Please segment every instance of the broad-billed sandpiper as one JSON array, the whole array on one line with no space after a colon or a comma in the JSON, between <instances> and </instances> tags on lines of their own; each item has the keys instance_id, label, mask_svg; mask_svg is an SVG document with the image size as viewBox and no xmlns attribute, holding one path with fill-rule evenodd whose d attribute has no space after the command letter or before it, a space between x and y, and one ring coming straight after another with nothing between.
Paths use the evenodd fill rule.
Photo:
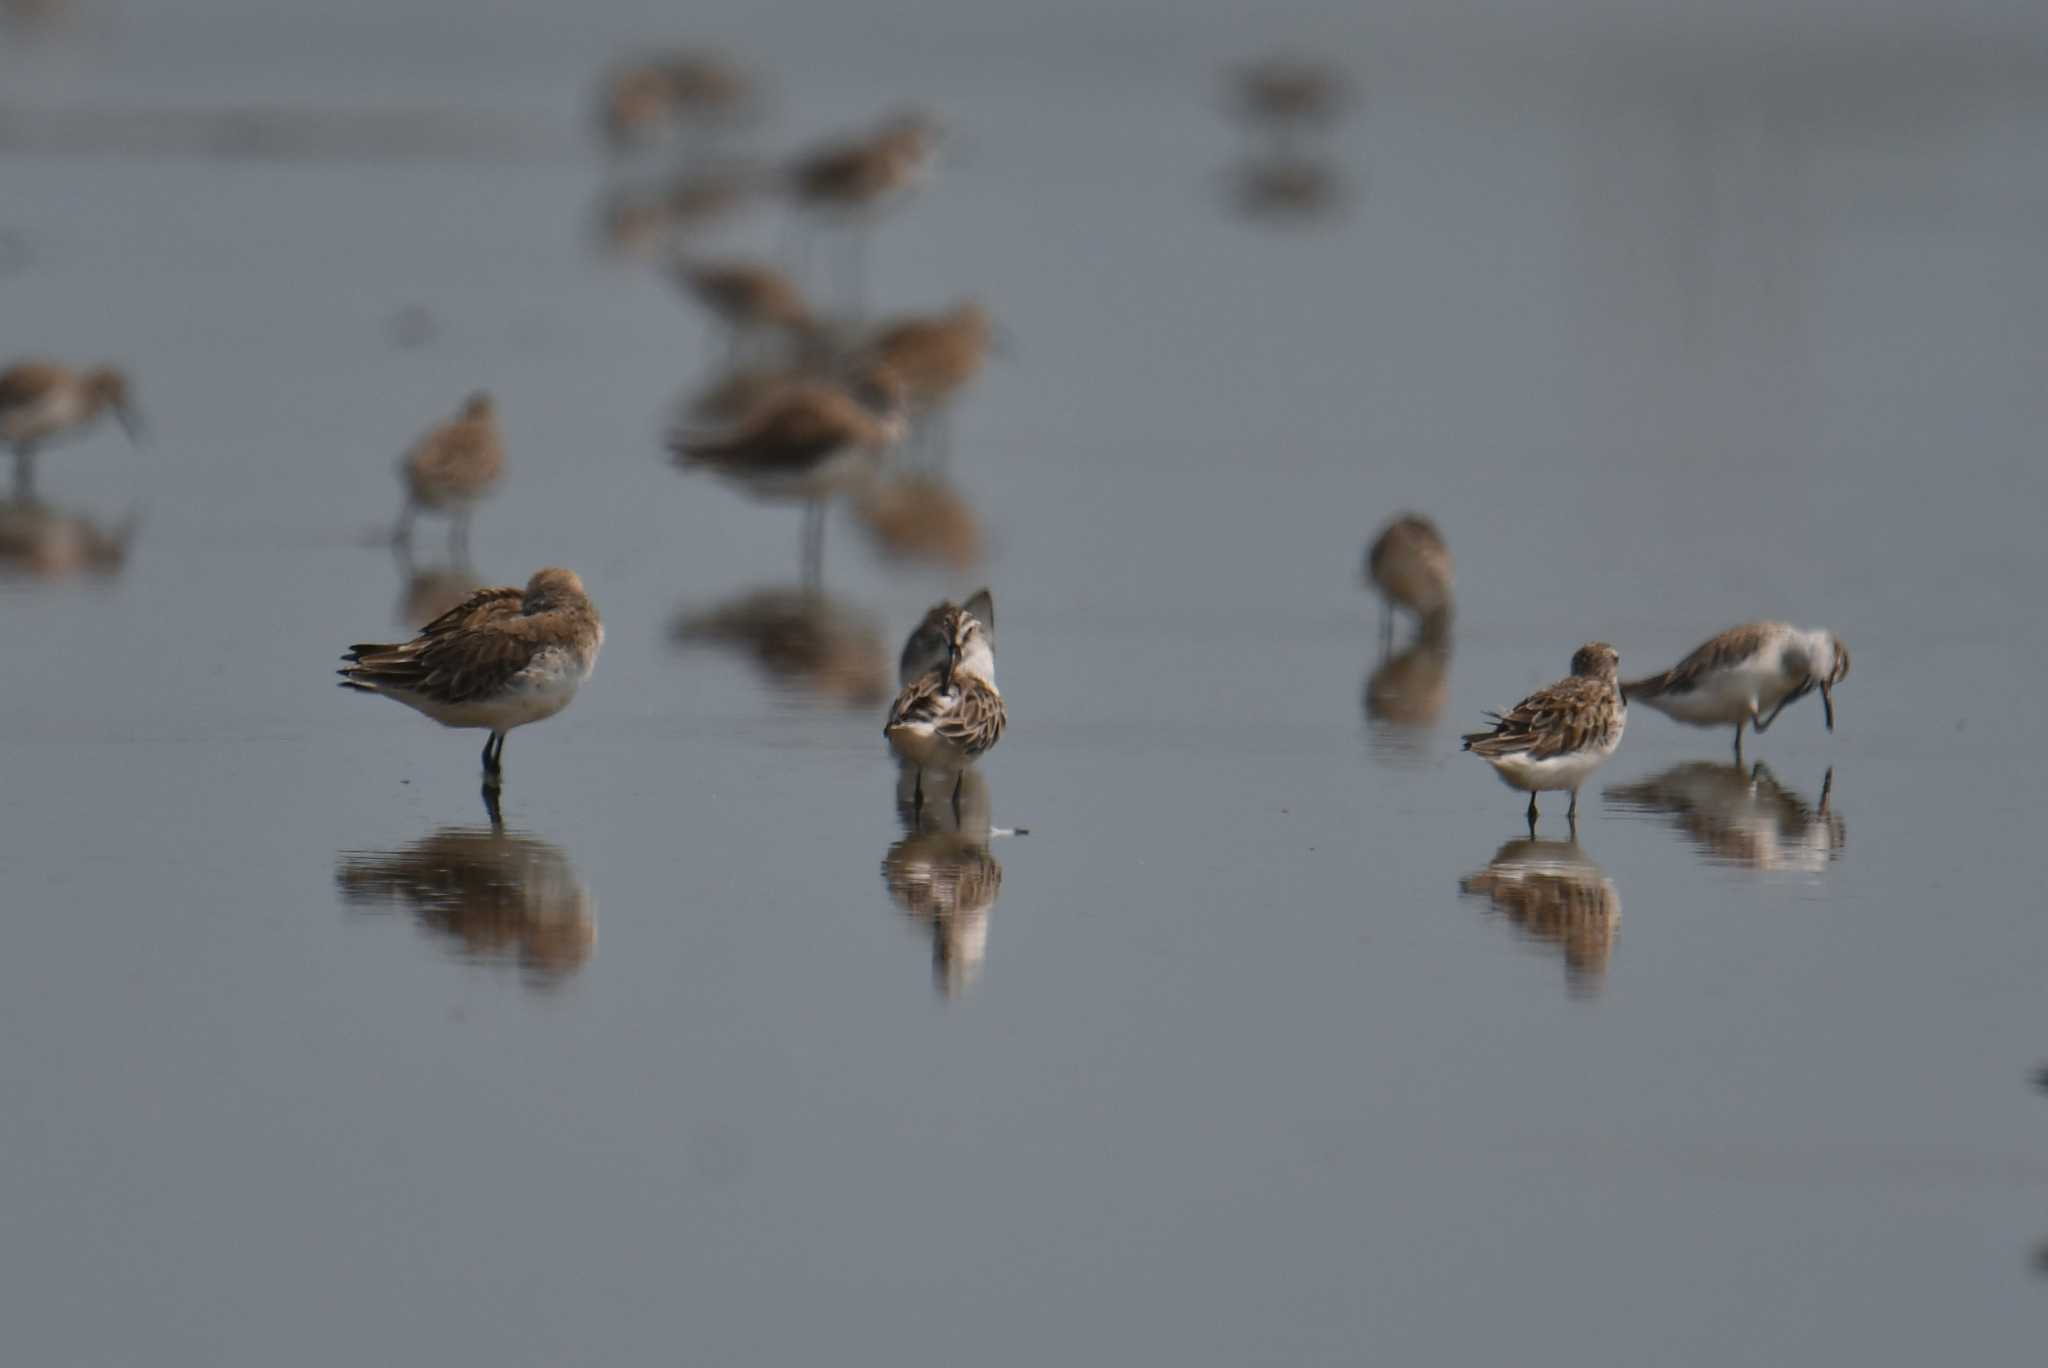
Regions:
<instances>
[{"instance_id":1,"label":"broad-billed sandpiper","mask_svg":"<svg viewBox=\"0 0 2048 1368\"><path fill-rule=\"evenodd\" d=\"M471 394L455 418L430 430L407 452L401 463L401 475L406 487L406 499L393 537L402 544L410 540L414 518L421 510L449 516L451 543L466 549L470 517L476 504L495 487L503 472L504 444L492 397L484 391Z\"/></svg>"},{"instance_id":2,"label":"broad-billed sandpiper","mask_svg":"<svg viewBox=\"0 0 2048 1368\"><path fill-rule=\"evenodd\" d=\"M566 708L593 669L604 638L603 623L576 573L552 566L536 572L525 587L485 588L423 628L410 642L390 644L356 644L343 656L342 687L389 697L449 727L488 729L490 734L482 755L487 787L495 787L501 775L504 742L511 729L548 718Z\"/></svg>"},{"instance_id":3,"label":"broad-billed sandpiper","mask_svg":"<svg viewBox=\"0 0 2048 1368\"><path fill-rule=\"evenodd\" d=\"M1382 598L1381 632L1383 651L1392 649L1394 609L1404 609L1415 616L1422 636L1440 640L1448 627L1453 607L1453 563L1445 541L1433 521L1418 513L1405 513L1390 521L1371 545L1366 560L1366 574Z\"/></svg>"},{"instance_id":4,"label":"broad-billed sandpiper","mask_svg":"<svg viewBox=\"0 0 2048 1368\"><path fill-rule=\"evenodd\" d=\"M1618 655L1609 644L1594 641L1583 646L1572 656L1570 676L1522 700L1506 714L1493 714L1495 727L1463 736L1463 748L1486 759L1507 786L1530 793L1527 815L1532 837L1538 816L1537 792L1568 789L1573 794L1567 820L1575 828L1578 790L1590 774L1613 753L1621 741L1626 721L1626 700L1618 682Z\"/></svg>"},{"instance_id":5,"label":"broad-billed sandpiper","mask_svg":"<svg viewBox=\"0 0 2048 1368\"><path fill-rule=\"evenodd\" d=\"M993 680L993 603L986 588L970 598L966 607L943 605L933 611L906 647L903 664L906 670L930 657L929 642L920 650L920 633L943 640L943 658L905 685L890 711L883 733L900 761L918 771L913 782L914 805L922 806L925 770L953 775L956 800L961 773L1000 739L1006 723L1005 704Z\"/></svg>"},{"instance_id":6,"label":"broad-billed sandpiper","mask_svg":"<svg viewBox=\"0 0 2048 1368\"><path fill-rule=\"evenodd\" d=\"M33 495L36 457L41 448L55 440L80 435L103 413L112 413L132 442L139 440L142 426L124 373L109 366L79 372L55 362L29 359L0 372L0 440L11 447L16 461L15 486L17 499L27 499Z\"/></svg>"},{"instance_id":7,"label":"broad-billed sandpiper","mask_svg":"<svg viewBox=\"0 0 2048 1368\"><path fill-rule=\"evenodd\" d=\"M1735 725L1735 751L1739 760L1745 724L1761 735L1787 705L1818 689L1823 702L1825 725L1832 732L1834 721L1832 691L1850 672L1850 655L1840 635L1824 629L1800 629L1781 622L1756 622L1729 629L1708 640L1667 671L1623 685L1626 695L1678 721L1697 726Z\"/></svg>"}]
</instances>

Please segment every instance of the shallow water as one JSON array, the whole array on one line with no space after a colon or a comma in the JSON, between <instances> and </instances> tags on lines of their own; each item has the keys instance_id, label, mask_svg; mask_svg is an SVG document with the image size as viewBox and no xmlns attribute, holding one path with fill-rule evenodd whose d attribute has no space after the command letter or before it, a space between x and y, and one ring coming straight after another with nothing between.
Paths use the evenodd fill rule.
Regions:
<instances>
[{"instance_id":1,"label":"shallow water","mask_svg":"<svg viewBox=\"0 0 2048 1368\"><path fill-rule=\"evenodd\" d=\"M1808 24L1657 31L1587 5L1506 43L1492 25L1305 17L1300 32L1367 75L1368 99L1330 141L1327 215L1246 215L1233 200L1255 141L1218 112L1215 71L1288 35L1211 15L1159 35L1138 9L761 8L714 31L780 78L766 151L924 99L960 134L941 180L874 237L868 293L887 310L982 296L1017 343L956 414L952 473L988 537L980 570L904 570L842 513L827 532L828 610L791 622L800 515L668 470L656 439L718 346L653 273L593 250L605 164L582 137L591 72L666 21L655 6L500 6L486 36L455 5L277 8L211 0L171 13L109 5L0 59L5 350L127 362L155 439L135 454L105 431L42 464L64 546L0 579L0 831L11 947L0 959L0 1335L19 1362L1325 1362L2032 1363L2048 1308L2048 1119L2035 765L2048 282L2039 265L2048 27L2027 13L1965 33L1815 3ZM567 715L510 739L503 833L484 824L473 738L331 687L333 658L466 585L363 544L396 510L395 453L480 383L499 394L511 474L477 521L473 574L499 584L553 562L579 569L609 624L600 670ZM1568 833L1554 796L1539 828L1454 738L1605 637L1636 673L1757 615L1833 626L1856 652L1832 736L1804 703L1729 768L1726 739L1641 712ZM993 584L1010 729L957 817L905 826L879 728L897 645L928 602ZM1433 513L1459 558L1453 649L1382 668L1358 562L1376 525L1407 506ZM766 212L710 241L765 252L788 240ZM400 143L338 115L397 111L424 121ZM276 110L311 110L319 137L265 140ZM96 571L77 518L131 538Z\"/></svg>"}]
</instances>

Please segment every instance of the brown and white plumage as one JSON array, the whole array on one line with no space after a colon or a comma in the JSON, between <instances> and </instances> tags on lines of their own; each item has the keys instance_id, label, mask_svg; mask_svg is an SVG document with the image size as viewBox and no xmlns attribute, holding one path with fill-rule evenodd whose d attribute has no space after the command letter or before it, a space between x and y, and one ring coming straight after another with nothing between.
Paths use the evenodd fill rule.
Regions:
<instances>
[{"instance_id":1,"label":"brown and white plumage","mask_svg":"<svg viewBox=\"0 0 2048 1368\"><path fill-rule=\"evenodd\" d=\"M758 329L805 329L812 324L812 312L796 283L780 270L764 264L737 261L703 262L680 260L673 265L673 277L677 284L738 335Z\"/></svg>"},{"instance_id":2,"label":"brown and white plumage","mask_svg":"<svg viewBox=\"0 0 2048 1368\"><path fill-rule=\"evenodd\" d=\"M598 109L600 130L614 150L622 151L658 141L687 126L709 127L738 120L750 113L754 100L754 84L744 72L715 54L679 50L636 59L617 65L606 74L600 92Z\"/></svg>"},{"instance_id":3,"label":"brown and white plumage","mask_svg":"<svg viewBox=\"0 0 2048 1368\"><path fill-rule=\"evenodd\" d=\"M0 442L10 446L16 459L17 496L26 499L33 491L36 454L50 442L83 434L103 414L112 413L132 441L140 436L140 422L125 375L108 365L80 372L54 361L34 359L17 363L0 372Z\"/></svg>"},{"instance_id":4,"label":"brown and white plumage","mask_svg":"<svg viewBox=\"0 0 2048 1368\"><path fill-rule=\"evenodd\" d=\"M1448 626L1452 610L1453 562L1444 539L1433 521L1419 513L1405 513L1390 521L1371 545L1366 558L1366 575L1383 599L1382 640L1391 645L1393 609L1400 608L1414 614L1424 634L1439 637Z\"/></svg>"},{"instance_id":5,"label":"brown and white plumage","mask_svg":"<svg viewBox=\"0 0 2048 1368\"><path fill-rule=\"evenodd\" d=\"M487 774L498 773L505 735L513 728L548 718L566 708L593 668L605 635L602 623L579 578L572 571L551 567L537 572L524 587L482 588L403 643L353 645L344 657L341 686L392 698L449 727L489 729L484 761Z\"/></svg>"},{"instance_id":6,"label":"brown and white plumage","mask_svg":"<svg viewBox=\"0 0 2048 1368\"><path fill-rule=\"evenodd\" d=\"M910 189L927 173L939 140L939 125L921 113L910 113L893 118L868 135L823 145L799 159L788 172L791 190L800 203L812 209L844 213L873 210Z\"/></svg>"},{"instance_id":7,"label":"brown and white plumage","mask_svg":"<svg viewBox=\"0 0 2048 1368\"><path fill-rule=\"evenodd\" d=\"M943 655L906 684L892 706L883 732L901 762L918 770L917 791L921 796L923 771L932 770L957 776L966 768L996 744L1006 727L1006 707L993 679L993 609L990 595L985 588L969 599L966 606L943 604L932 610L906 645L901 667L906 674L931 658L932 637L942 642Z\"/></svg>"},{"instance_id":8,"label":"brown and white plumage","mask_svg":"<svg viewBox=\"0 0 2048 1368\"><path fill-rule=\"evenodd\" d=\"M1618 682L1618 654L1604 641L1584 644L1572 657L1571 675L1525 698L1505 714L1493 714L1496 724L1489 730L1464 735L1463 748L1485 759L1508 786L1531 793L1527 814L1533 830L1537 814L1536 793L1549 790L1570 790L1573 799L1567 815L1575 819L1578 790L1587 776L1618 748L1626 723L1626 702Z\"/></svg>"},{"instance_id":9,"label":"brown and white plumage","mask_svg":"<svg viewBox=\"0 0 2048 1368\"><path fill-rule=\"evenodd\" d=\"M856 392L828 381L800 381L770 390L736 427L718 434L677 434L669 446L681 467L702 467L739 482L760 497L817 498L837 493L873 469L874 459L902 436L901 389L879 375Z\"/></svg>"},{"instance_id":10,"label":"brown and white plumage","mask_svg":"<svg viewBox=\"0 0 2048 1368\"><path fill-rule=\"evenodd\" d=\"M1761 734L1786 706L1817 690L1822 696L1826 726L1832 731L1834 720L1832 690L1849 674L1850 656L1841 636L1825 629L1801 629L1782 622L1764 621L1733 627L1709 639L1668 670L1625 684L1627 695L1679 721L1698 726L1735 725L1738 754L1745 724Z\"/></svg>"},{"instance_id":11,"label":"brown and white plumage","mask_svg":"<svg viewBox=\"0 0 2048 1368\"><path fill-rule=\"evenodd\" d=\"M402 543L409 539L414 518L421 510L449 516L452 537L458 544L466 543L468 524L474 506L497 486L504 470L504 442L491 395L482 391L470 395L455 418L430 429L405 453L400 468L407 495L395 537Z\"/></svg>"},{"instance_id":12,"label":"brown and white plumage","mask_svg":"<svg viewBox=\"0 0 2048 1368\"><path fill-rule=\"evenodd\" d=\"M941 314L904 317L880 327L866 345L867 356L886 366L902 380L912 410L927 410L944 404L981 373L992 345L994 327L984 307L969 299Z\"/></svg>"}]
</instances>

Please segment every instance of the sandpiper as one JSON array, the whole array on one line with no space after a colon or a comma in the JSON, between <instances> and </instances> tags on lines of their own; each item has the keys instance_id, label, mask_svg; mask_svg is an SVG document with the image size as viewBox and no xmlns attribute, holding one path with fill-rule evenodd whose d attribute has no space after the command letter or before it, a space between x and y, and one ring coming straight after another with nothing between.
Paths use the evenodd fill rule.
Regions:
<instances>
[{"instance_id":1,"label":"sandpiper","mask_svg":"<svg viewBox=\"0 0 2048 1368\"><path fill-rule=\"evenodd\" d=\"M11 447L16 461L15 496L25 501L33 495L36 457L41 448L55 440L83 434L102 413L112 413L132 442L139 440L142 426L124 373L107 365L81 372L47 360L27 360L0 371L0 440Z\"/></svg>"},{"instance_id":2,"label":"sandpiper","mask_svg":"<svg viewBox=\"0 0 2048 1368\"><path fill-rule=\"evenodd\" d=\"M677 50L623 63L610 70L601 87L598 112L601 131L616 152L655 142L686 125L705 127L733 121L749 113L754 97L753 85L746 74L715 54Z\"/></svg>"},{"instance_id":3,"label":"sandpiper","mask_svg":"<svg viewBox=\"0 0 2048 1368\"><path fill-rule=\"evenodd\" d=\"M957 801L963 771L999 740L1006 724L1006 707L993 679L992 604L986 588L967 600L970 607L941 606L938 628L945 641L945 658L903 688L891 709L883 731L893 751L906 766L914 766L913 807L922 807L925 771L934 770L954 776L953 795ZM986 622L971 609L977 608L988 614Z\"/></svg>"},{"instance_id":4,"label":"sandpiper","mask_svg":"<svg viewBox=\"0 0 2048 1368\"><path fill-rule=\"evenodd\" d=\"M1507 786L1531 793L1527 813L1532 838L1538 816L1537 793L1550 790L1570 790L1572 797L1567 820L1575 828L1578 791L1588 776L1616 750L1626 724L1626 698L1618 683L1618 654L1604 641L1584 644L1572 657L1570 676L1525 698L1506 714L1496 714L1493 729L1464 735L1462 746L1488 762Z\"/></svg>"},{"instance_id":5,"label":"sandpiper","mask_svg":"<svg viewBox=\"0 0 2048 1368\"><path fill-rule=\"evenodd\" d=\"M1366 560L1366 575L1382 597L1381 635L1383 652L1391 650L1396 607L1415 615L1423 637L1440 640L1448 627L1452 611L1453 560L1435 522L1418 513L1405 513L1389 522L1370 547Z\"/></svg>"},{"instance_id":6,"label":"sandpiper","mask_svg":"<svg viewBox=\"0 0 2048 1368\"><path fill-rule=\"evenodd\" d=\"M485 588L423 628L412 640L399 644L356 644L343 656L342 687L389 697L449 727L489 729L483 758L487 789L500 781L504 742L510 729L549 718L567 707L594 667L604 636L602 622L576 573L552 566L536 572L525 587Z\"/></svg>"},{"instance_id":7,"label":"sandpiper","mask_svg":"<svg viewBox=\"0 0 2048 1368\"><path fill-rule=\"evenodd\" d=\"M891 118L870 134L822 145L797 160L789 170L789 185L800 204L816 211L843 214L871 213L912 189L928 174L941 134L937 122L921 112L909 112Z\"/></svg>"},{"instance_id":8,"label":"sandpiper","mask_svg":"<svg viewBox=\"0 0 2048 1368\"><path fill-rule=\"evenodd\" d=\"M730 328L735 354L748 336L779 330L802 332L812 326L812 313L796 283L775 267L749 262L698 262L684 258L676 260L671 271L675 282Z\"/></svg>"},{"instance_id":9,"label":"sandpiper","mask_svg":"<svg viewBox=\"0 0 2048 1368\"><path fill-rule=\"evenodd\" d=\"M1342 112L1349 99L1349 85L1343 74L1335 68L1309 60L1273 56L1233 70L1234 103L1248 120L1283 131L1300 126L1327 124Z\"/></svg>"},{"instance_id":10,"label":"sandpiper","mask_svg":"<svg viewBox=\"0 0 2048 1368\"><path fill-rule=\"evenodd\" d=\"M932 606L907 638L899 657L899 686L907 686L927 674L944 666L949 655L958 617L963 613L978 621L988 635L992 648L993 620L992 599L988 590L984 588L969 598L964 606L945 601Z\"/></svg>"},{"instance_id":11,"label":"sandpiper","mask_svg":"<svg viewBox=\"0 0 2048 1368\"><path fill-rule=\"evenodd\" d=\"M949 311L931 315L904 317L882 326L866 344L865 355L895 371L904 383L910 411L921 431L935 440L944 455L944 436L933 425L943 420L953 399L982 372L995 335L988 312L976 301L965 300Z\"/></svg>"},{"instance_id":12,"label":"sandpiper","mask_svg":"<svg viewBox=\"0 0 2048 1368\"><path fill-rule=\"evenodd\" d=\"M883 367L864 371L848 388L822 381L794 383L769 393L734 430L718 435L676 434L669 448L682 468L702 466L737 483L758 498L800 500L807 504L802 553L806 580L813 583L821 572L825 501L873 476L883 452L901 439L904 421L902 384Z\"/></svg>"},{"instance_id":13,"label":"sandpiper","mask_svg":"<svg viewBox=\"0 0 2048 1368\"><path fill-rule=\"evenodd\" d=\"M1761 735L1787 705L1818 689L1822 699L1826 729L1833 731L1832 691L1850 672L1850 655L1841 637L1825 629L1804 629L1769 621L1741 625L1714 636L1667 671L1623 685L1626 695L1674 719L1695 726L1735 725L1735 754L1740 758L1745 724Z\"/></svg>"},{"instance_id":14,"label":"sandpiper","mask_svg":"<svg viewBox=\"0 0 2048 1368\"><path fill-rule=\"evenodd\" d=\"M471 395L455 418L426 432L405 455L400 466L407 496L393 539L402 544L409 542L415 515L423 510L449 516L451 541L458 549L467 547L469 521L475 505L496 486L504 466L504 444L491 395L482 391Z\"/></svg>"}]
</instances>

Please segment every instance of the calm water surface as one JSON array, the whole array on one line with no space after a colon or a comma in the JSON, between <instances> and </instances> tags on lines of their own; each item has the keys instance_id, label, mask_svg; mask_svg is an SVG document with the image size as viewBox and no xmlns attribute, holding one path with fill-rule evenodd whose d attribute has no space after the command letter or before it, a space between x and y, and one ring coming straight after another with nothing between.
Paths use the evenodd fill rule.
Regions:
<instances>
[{"instance_id":1,"label":"calm water surface","mask_svg":"<svg viewBox=\"0 0 2048 1368\"><path fill-rule=\"evenodd\" d=\"M91 7L67 32L0 50L3 351L126 361L156 438L135 454L106 432L43 462L68 547L136 520L116 573L12 573L0 586L0 839L8 952L0 957L0 1358L32 1364L1050 1362L2033 1363L2047 1328L2047 931L2038 891L2042 545L2048 28L2026 14L1956 34L1813 4L1811 24L1662 33L1589 5L1504 45L1492 25L1305 17L1302 32L1367 75L1369 99L1329 143L1333 214L1299 224L1234 209L1254 142L1218 112L1214 72L1285 35L1209 12L1162 36L1139 9L769 6L711 28L780 78L766 150L924 99L960 134L932 192L876 235L868 289L889 310L982 296L1017 341L956 416L953 473L990 541L979 571L903 570L842 514L829 529L826 612L757 631L796 586L799 515L669 471L656 438L717 344L653 273L592 250L605 166L582 136L590 73L634 38L675 32L661 7L207 4ZM512 446L509 480L477 520L474 575L496 584L557 561L579 569L609 622L603 663L572 711L509 745L504 831L477 801L476 739L330 687L334 656L464 583L362 544L396 509L395 454L479 384L496 389ZM1724 738L1641 713L1567 841L1558 798L1529 842L1516 796L1455 750L1455 733L1560 673L1578 642L1604 636L1638 672L1756 615L1833 626L1855 649L1834 735L1802 704L1731 769ZM992 583L1012 729L954 819L902 821L872 677L929 601ZM1434 513L1458 554L1461 612L1450 651L1380 662L1357 561L1377 524L1410 505ZM416 146L218 142L222 109L432 114ZM770 212L712 238L718 250L772 252L788 237Z\"/></svg>"}]
</instances>

